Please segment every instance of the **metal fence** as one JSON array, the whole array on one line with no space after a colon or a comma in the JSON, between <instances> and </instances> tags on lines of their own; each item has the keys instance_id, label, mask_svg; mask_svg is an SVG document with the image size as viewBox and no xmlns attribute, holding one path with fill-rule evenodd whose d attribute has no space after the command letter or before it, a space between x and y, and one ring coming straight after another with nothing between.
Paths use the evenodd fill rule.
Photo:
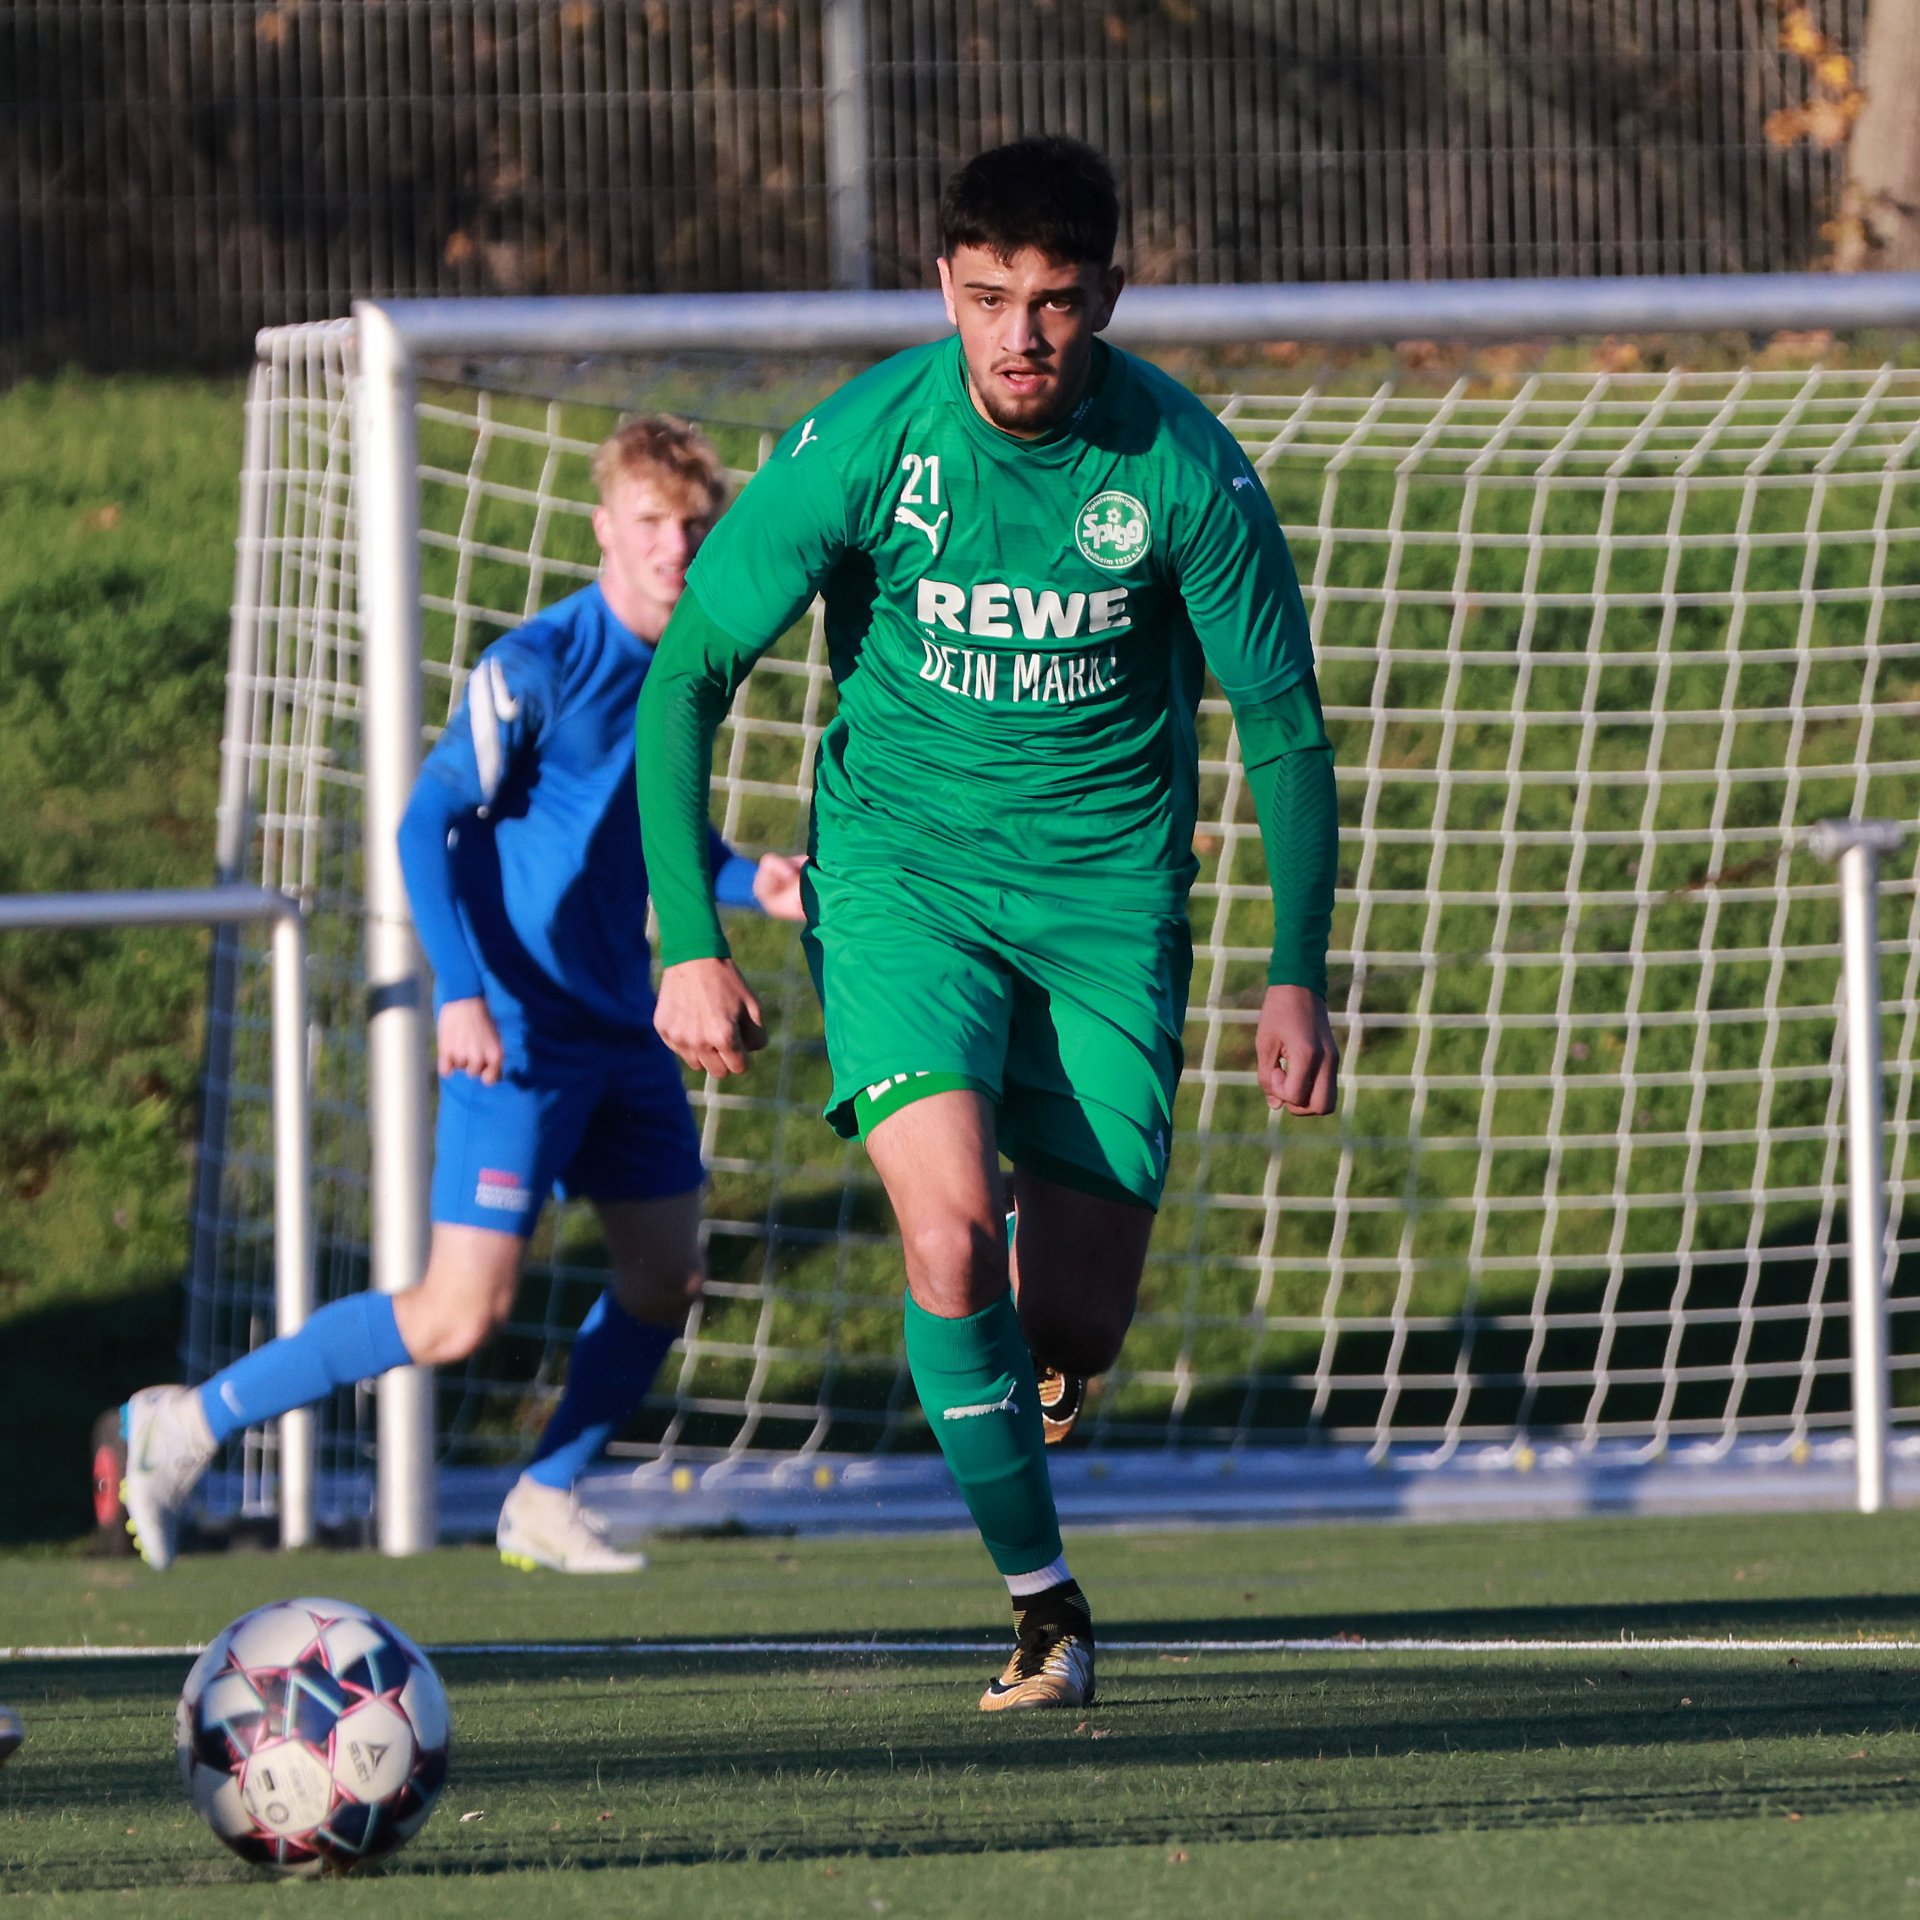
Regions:
<instances>
[{"instance_id":1,"label":"metal fence","mask_svg":"<svg viewBox=\"0 0 1920 1920\"><path fill-rule=\"evenodd\" d=\"M0 0L0 365L237 363L260 324L339 313L357 295L673 291L925 283L940 180L970 150L1040 127L1082 133L1114 157L1127 195L1127 255L1139 278L1187 283L1780 270L1813 262L1838 172L1836 155L1767 144L1762 122L1806 91L1801 65L1779 50L1776 0L895 0L26 0ZM1844 46L1861 44L1865 0L1819 0L1820 25Z\"/></svg>"}]
</instances>

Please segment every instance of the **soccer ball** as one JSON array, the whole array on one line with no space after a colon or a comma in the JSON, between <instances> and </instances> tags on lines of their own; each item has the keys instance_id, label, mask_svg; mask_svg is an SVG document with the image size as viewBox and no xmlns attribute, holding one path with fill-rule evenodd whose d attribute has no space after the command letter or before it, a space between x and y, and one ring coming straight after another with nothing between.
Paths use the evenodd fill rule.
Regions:
<instances>
[{"instance_id":1,"label":"soccer ball","mask_svg":"<svg viewBox=\"0 0 1920 1920\"><path fill-rule=\"evenodd\" d=\"M190 1799L217 1836L244 1859L286 1873L308 1875L349 1868L390 1853L422 1827L447 1777L451 1722L443 1686L424 1654L392 1625L351 1603L309 1597L257 1608L232 1623L200 1654L186 1680L174 1720L177 1759Z\"/></svg>"}]
</instances>

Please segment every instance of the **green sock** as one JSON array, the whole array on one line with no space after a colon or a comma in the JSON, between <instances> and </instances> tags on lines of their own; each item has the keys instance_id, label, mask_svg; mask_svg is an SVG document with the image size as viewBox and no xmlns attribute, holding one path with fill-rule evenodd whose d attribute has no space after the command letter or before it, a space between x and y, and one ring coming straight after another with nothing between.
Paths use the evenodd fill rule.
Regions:
<instances>
[{"instance_id":1,"label":"green sock","mask_svg":"<svg viewBox=\"0 0 1920 1920\"><path fill-rule=\"evenodd\" d=\"M945 1319L925 1311L908 1295L905 1305L905 1344L911 1375L935 1436L998 1571L1017 1576L1048 1565L1063 1553L1048 1469L1034 1371L1010 1293L965 1319Z\"/></svg>"}]
</instances>

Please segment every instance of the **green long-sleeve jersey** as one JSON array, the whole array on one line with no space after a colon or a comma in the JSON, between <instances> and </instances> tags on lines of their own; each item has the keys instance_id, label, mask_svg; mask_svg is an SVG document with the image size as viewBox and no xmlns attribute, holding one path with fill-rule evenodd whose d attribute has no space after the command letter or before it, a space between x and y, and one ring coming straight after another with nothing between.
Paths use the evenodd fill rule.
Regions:
<instances>
[{"instance_id":1,"label":"green long-sleeve jersey","mask_svg":"<svg viewBox=\"0 0 1920 1920\"><path fill-rule=\"evenodd\" d=\"M704 787L712 734L746 670L820 594L839 708L819 747L815 800L816 853L823 861L937 871L951 879L1179 912L1196 871L1197 703L1209 666L1240 717L1248 761L1315 754L1312 809L1326 831L1262 819L1272 861L1275 839L1307 847L1318 954L1276 963L1276 974L1324 988L1325 916L1332 890L1331 768L1312 683L1307 621L1294 568L1270 501L1233 438L1198 399L1151 365L1097 342L1087 389L1073 417L1046 438L1024 441L993 428L973 407L957 339L896 355L848 384L787 434L701 548L642 695L638 761L646 855L666 963L727 951L704 879ZM1275 952L1302 945L1301 929L1288 927Z\"/></svg>"}]
</instances>

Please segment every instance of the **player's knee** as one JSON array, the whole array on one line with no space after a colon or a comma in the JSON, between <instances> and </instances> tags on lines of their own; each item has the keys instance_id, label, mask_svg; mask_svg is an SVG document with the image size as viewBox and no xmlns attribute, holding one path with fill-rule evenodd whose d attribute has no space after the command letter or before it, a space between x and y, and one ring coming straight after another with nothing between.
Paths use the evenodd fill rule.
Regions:
<instances>
[{"instance_id":1,"label":"player's knee","mask_svg":"<svg viewBox=\"0 0 1920 1920\"><path fill-rule=\"evenodd\" d=\"M1118 1360L1131 1317L1114 1302L1086 1301L1078 1304L1071 1315L1022 1303L1022 1329L1037 1360L1062 1371L1090 1376L1106 1372Z\"/></svg>"},{"instance_id":2,"label":"player's knee","mask_svg":"<svg viewBox=\"0 0 1920 1920\"><path fill-rule=\"evenodd\" d=\"M1005 1230L996 1224L986 1225L955 1213L921 1220L904 1234L904 1252L916 1296L951 1303L950 1311L974 1311L1005 1288Z\"/></svg>"},{"instance_id":3,"label":"player's knee","mask_svg":"<svg viewBox=\"0 0 1920 1920\"><path fill-rule=\"evenodd\" d=\"M407 1317L403 1332L411 1359L421 1365L446 1365L465 1360L475 1353L504 1323L511 1302L486 1299L443 1299L422 1299L419 1310Z\"/></svg>"},{"instance_id":4,"label":"player's knee","mask_svg":"<svg viewBox=\"0 0 1920 1920\"><path fill-rule=\"evenodd\" d=\"M507 1316L505 1306L496 1308L490 1304L476 1307L454 1317L449 1324L444 1335L441 1364L455 1363L469 1358L485 1344L504 1322Z\"/></svg>"},{"instance_id":5,"label":"player's knee","mask_svg":"<svg viewBox=\"0 0 1920 1920\"><path fill-rule=\"evenodd\" d=\"M699 1264L686 1267L653 1268L642 1274L617 1276L613 1283L614 1296L623 1311L632 1319L659 1325L680 1325L703 1290L705 1275Z\"/></svg>"}]
</instances>

